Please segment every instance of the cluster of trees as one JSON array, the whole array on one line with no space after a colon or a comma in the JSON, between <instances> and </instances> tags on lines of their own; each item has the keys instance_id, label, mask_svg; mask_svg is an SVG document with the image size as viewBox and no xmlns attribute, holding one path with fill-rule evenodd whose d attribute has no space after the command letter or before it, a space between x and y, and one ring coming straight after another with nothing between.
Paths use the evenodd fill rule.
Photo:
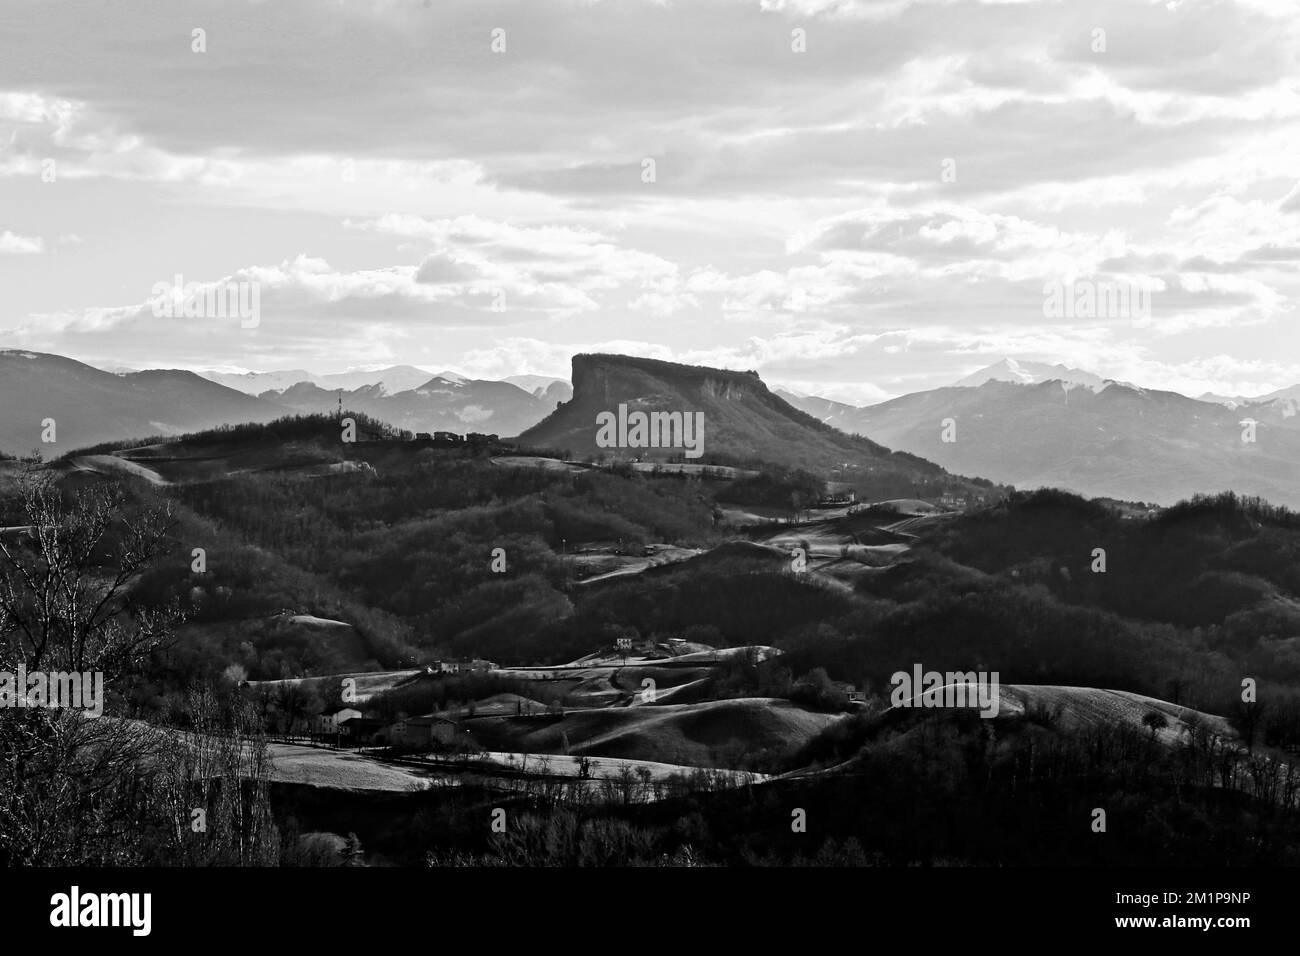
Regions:
<instances>
[{"instance_id":1,"label":"cluster of trees","mask_svg":"<svg viewBox=\"0 0 1300 956\"><path fill-rule=\"evenodd\" d=\"M816 666L796 677L785 657L775 657L760 661L735 655L715 668L709 680L709 697L713 699L728 699L758 697L787 699L808 709L823 712L841 712L849 708L845 695L832 679L824 667Z\"/></svg>"},{"instance_id":2,"label":"cluster of trees","mask_svg":"<svg viewBox=\"0 0 1300 956\"><path fill-rule=\"evenodd\" d=\"M1279 594L1294 598L1300 595L1300 514L1230 493L1200 497L1168 509L1150 520L1125 520L1119 510L1063 492L1047 490L1012 495L1001 506L965 516L933 536L932 545L946 557L990 573L1016 574L1021 583L1040 583L1065 601L1111 610L1127 617L1167 622L1188 627L1218 624ZM1300 617L1288 620L1293 633Z\"/></svg>"},{"instance_id":3,"label":"cluster of trees","mask_svg":"<svg viewBox=\"0 0 1300 956\"><path fill-rule=\"evenodd\" d=\"M1241 702L1241 680L1250 677L1260 686L1256 728L1271 745L1300 751L1297 699L1300 686L1300 514L1229 493L1195 498L1146 520L1125 519L1118 509L1057 490L1015 494L1000 506L965 516L937 529L922 544L918 561L870 580L865 586L873 596L900 603L869 622L877 651L886 649L895 633L899 642L918 640L921 647L959 645L965 658L1000 662L1004 681L1073 683L1129 689L1223 715L1233 715ZM925 639L941 626L944 637Z\"/></svg>"},{"instance_id":4,"label":"cluster of trees","mask_svg":"<svg viewBox=\"0 0 1300 956\"><path fill-rule=\"evenodd\" d=\"M271 443L283 446L289 443L339 442L341 433L338 419L334 415L320 414L289 415L266 423L225 424L203 431L166 436L161 435L109 441L76 449L65 454L59 460L75 456L110 454L119 450L164 442L199 447L230 444ZM393 429L380 420L359 412L347 410L343 415L355 421L358 433L392 434L395 438L409 439L413 433Z\"/></svg>"},{"instance_id":5,"label":"cluster of trees","mask_svg":"<svg viewBox=\"0 0 1300 956\"><path fill-rule=\"evenodd\" d=\"M248 616L289 597L267 595L274 584L298 577L407 622L415 647L527 660L537 651L537 630L570 614L570 571L561 554L566 543L623 539L629 547L657 539L706 544L714 540L711 506L697 481L655 480L638 475L622 478L597 471L573 475L499 467L474 459L417 460L379 475L353 474L308 479L260 474L179 486L173 494L193 513L233 539L221 563L237 580L170 581L172 592L203 585L213 619ZM374 655L387 667L406 655L405 639ZM504 551L505 573L492 573L493 553ZM284 566L270 575L266 565L279 562ZM218 582L227 589L214 597L210 592Z\"/></svg>"},{"instance_id":6,"label":"cluster of trees","mask_svg":"<svg viewBox=\"0 0 1300 956\"><path fill-rule=\"evenodd\" d=\"M881 865L1134 866L1157 860L1169 865L1296 865L1300 823L1300 770L1231 747L1204 728L1195 727L1174 747L1158 742L1148 730L1101 726L1082 732L1059 733L1050 714L989 722L966 716L861 716L835 726L787 761L787 768L849 763L832 774L795 778L754 789L700 786L652 803L612 798L589 804L550 803L539 793L509 806L510 827L494 835L481 823L482 805L451 808L437 831L426 833L427 861L432 866L713 865ZM804 830L792 828L791 807L804 810Z\"/></svg>"},{"instance_id":7,"label":"cluster of trees","mask_svg":"<svg viewBox=\"0 0 1300 956\"><path fill-rule=\"evenodd\" d=\"M570 810L557 810L547 814L521 813L504 833L494 834L482 851L446 850L433 849L427 852L426 863L430 867L537 866L699 866L697 855L690 846L681 844L667 828L638 826L616 817L595 815L584 816Z\"/></svg>"},{"instance_id":8,"label":"cluster of trees","mask_svg":"<svg viewBox=\"0 0 1300 956\"><path fill-rule=\"evenodd\" d=\"M815 503L825 493L826 482L815 474L799 469L779 469L768 466L752 477L739 477L719 490L714 499L721 503L799 510Z\"/></svg>"},{"instance_id":9,"label":"cluster of trees","mask_svg":"<svg viewBox=\"0 0 1300 956\"><path fill-rule=\"evenodd\" d=\"M695 626L711 627L715 646L780 644L809 621L821 621L848 612L854 603L850 595L810 586L790 573L786 559L739 551L714 554L685 566L668 566L624 582L611 582L596 590L587 590L574 593L575 611L564 627L580 646L597 644L607 625L636 626L642 633L680 634Z\"/></svg>"}]
</instances>

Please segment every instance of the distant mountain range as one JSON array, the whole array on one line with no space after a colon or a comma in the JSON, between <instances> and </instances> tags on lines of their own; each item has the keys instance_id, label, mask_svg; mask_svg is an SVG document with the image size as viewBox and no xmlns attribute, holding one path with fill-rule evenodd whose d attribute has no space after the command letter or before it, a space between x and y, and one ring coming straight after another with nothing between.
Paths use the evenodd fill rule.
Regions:
<instances>
[{"instance_id":1,"label":"distant mountain range","mask_svg":"<svg viewBox=\"0 0 1300 956\"><path fill-rule=\"evenodd\" d=\"M573 394L572 385L566 380L542 376L530 375L509 376L502 381L513 384L535 396L553 408L556 403L570 400Z\"/></svg>"},{"instance_id":2,"label":"distant mountain range","mask_svg":"<svg viewBox=\"0 0 1300 956\"><path fill-rule=\"evenodd\" d=\"M977 388L990 382L1005 382L1017 384L1033 384L1054 380L1096 389L1105 387L1105 380L1094 374L1065 366L1007 358L954 382L953 387ZM823 422L850 433L866 434L864 408L813 395L777 388L777 394L796 407Z\"/></svg>"},{"instance_id":3,"label":"distant mountain range","mask_svg":"<svg viewBox=\"0 0 1300 956\"><path fill-rule=\"evenodd\" d=\"M455 383L471 382L468 377L450 370L433 373L415 366L402 365L375 369L356 369L341 373L317 374L301 369L238 373L215 371L199 371L200 375L228 387L253 395L261 395L268 391L281 391L301 383L309 383L326 390L351 392L366 386L382 385L387 393L392 394L417 388L434 379L441 379ZM549 402L564 400L571 396L571 389L567 381L558 378L538 375L516 375L502 380Z\"/></svg>"},{"instance_id":4,"label":"distant mountain range","mask_svg":"<svg viewBox=\"0 0 1300 956\"><path fill-rule=\"evenodd\" d=\"M39 446L49 456L100 442L175 434L246 422L264 422L295 413L332 411L340 404L412 431L488 432L510 437L537 423L572 393L566 381L538 376L519 376L523 384L469 379L452 371L435 376L412 365L320 375L299 369L257 373L195 373L181 370L105 371L65 357L27 351L0 350L0 451L23 455ZM55 419L55 445L42 443L42 420Z\"/></svg>"},{"instance_id":5,"label":"distant mountain range","mask_svg":"<svg viewBox=\"0 0 1300 956\"><path fill-rule=\"evenodd\" d=\"M356 370L334 374L314 374L304 369L296 369L266 372L231 373L208 371L200 372L203 376L228 387L254 395L260 395L268 391L279 391L304 382L310 383L324 389L340 389L350 391L369 385L383 384L390 393L414 388L434 377L432 373L412 366L393 366L374 370ZM456 373L441 373L445 377L452 378Z\"/></svg>"},{"instance_id":6,"label":"distant mountain range","mask_svg":"<svg viewBox=\"0 0 1300 956\"><path fill-rule=\"evenodd\" d=\"M1300 500L1300 385L1257 398L1188 396L1111 381L1075 368L1008 359L943 387L864 407L767 387L756 374L611 355L577 355L573 361L573 384L542 376L515 376L509 381L472 380L452 371L435 376L411 366L323 375L297 370L241 375L165 370L111 373L59 355L0 350L0 450L16 455L40 448L49 456L100 442L173 434L245 422L265 422L288 414L332 411L340 404L412 431L487 432L580 456L669 457L672 450L603 449L597 445L596 414L626 410L701 411L705 416L705 460L799 467L865 485L913 495L918 484L954 481L950 472L1028 488L1051 485L1090 495L1167 504L1199 492L1230 490L1298 508ZM55 420L57 443L48 447L41 439L45 419Z\"/></svg>"},{"instance_id":7,"label":"distant mountain range","mask_svg":"<svg viewBox=\"0 0 1300 956\"><path fill-rule=\"evenodd\" d=\"M161 370L113 374L61 356L23 351L0 351L0 450L21 455L39 448L48 458L79 447L110 440L188 432L228 424L269 421L293 412L283 405L234 390L187 371ZM55 444L42 443L45 419L55 420Z\"/></svg>"},{"instance_id":8,"label":"distant mountain range","mask_svg":"<svg viewBox=\"0 0 1300 956\"><path fill-rule=\"evenodd\" d=\"M415 387L389 394L386 383L362 386L350 391L326 390L310 382L301 382L283 390L264 392L260 398L303 412L328 412L339 406L340 398L344 408L366 413L397 427L419 432L445 431L494 433L503 437L514 436L540 421L555 407L555 402L530 393L509 382L465 379L456 380L435 375Z\"/></svg>"},{"instance_id":9,"label":"distant mountain range","mask_svg":"<svg viewBox=\"0 0 1300 956\"><path fill-rule=\"evenodd\" d=\"M337 408L340 398L344 407L372 415L400 428L421 432L443 430L459 432L478 431L513 436L533 425L573 394L570 385L562 379L533 375L514 376L501 381L472 379L451 370L433 374L414 366L397 366L320 375L301 370L238 374L214 372L204 373L210 379L300 412L322 412Z\"/></svg>"},{"instance_id":10,"label":"distant mountain range","mask_svg":"<svg viewBox=\"0 0 1300 956\"><path fill-rule=\"evenodd\" d=\"M1074 369L1004 361L947 387L912 394L862 408L786 393L787 401L836 427L924 457L952 470L1022 487L1055 486L1085 494L1168 504L1200 492L1231 490L1300 508L1300 404L1295 387L1261 399L1222 404L1106 380ZM953 420L955 441L944 442L944 421ZM1254 421L1254 442L1243 441L1247 420Z\"/></svg>"},{"instance_id":11,"label":"distant mountain range","mask_svg":"<svg viewBox=\"0 0 1300 956\"><path fill-rule=\"evenodd\" d=\"M1051 381L1061 381L1097 389L1105 387L1106 379L1092 373L1058 364L1054 365L1040 362L1004 358L998 362L961 379L953 384L959 387L978 387L992 381L997 381L1028 385Z\"/></svg>"},{"instance_id":12,"label":"distant mountain range","mask_svg":"<svg viewBox=\"0 0 1300 956\"><path fill-rule=\"evenodd\" d=\"M1198 397L1200 401L1213 402L1235 408L1245 405L1252 405L1262 403L1283 403L1300 404L1300 384L1273 391L1262 396L1253 397L1233 396L1226 396L1208 392L1203 394Z\"/></svg>"}]
</instances>

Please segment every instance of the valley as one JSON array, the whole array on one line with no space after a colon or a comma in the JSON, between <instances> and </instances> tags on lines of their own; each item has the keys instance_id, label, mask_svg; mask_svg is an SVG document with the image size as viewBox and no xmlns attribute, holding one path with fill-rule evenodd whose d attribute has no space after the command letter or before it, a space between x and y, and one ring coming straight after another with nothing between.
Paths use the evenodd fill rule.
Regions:
<instances>
[{"instance_id":1,"label":"valley","mask_svg":"<svg viewBox=\"0 0 1300 956\"><path fill-rule=\"evenodd\" d=\"M1270 859L1286 859L1300 773L1300 674L1293 644L1300 619L1300 516L1252 498L1204 495L1168 508L1088 500L1059 490L1017 491L838 433L793 409L750 376L604 356L575 359L575 395L531 431L508 441L416 441L351 408L361 440L344 441L336 413L294 416L140 442L107 442L51 461L0 462L0 527L27 527L19 490L37 475L71 496L118 488L124 515L158 507L170 515L165 547L130 586L138 606L179 609L171 638L108 687L113 711L187 739L225 740L192 697L197 687L247 714L265 745L264 780L278 827L328 834L347 816L375 864L454 859L498 863L516 851L468 822L497 807L543 832L573 814L626 825L668 857L688 852L717 863L789 861L806 852L751 819L770 804L816 807L819 845L831 854L848 839L894 864L955 858L970 863L1093 861L1085 845L1027 842L1011 833L1027 813L1042 827L1135 787L1168 812L1207 813L1224 792L1271 813ZM704 406L708 436L700 462L642 459L643 449L573 449L588 407L635 393L645 409ZM910 709L891 702L891 676L924 663L942 672L997 673L999 701L983 715L959 707ZM903 805L913 814L990 813L1001 843L896 821ZM1155 824L1135 823L1116 859L1165 839ZM1269 707L1240 701L1244 676ZM1197 858L1197 837L1189 833L1176 852Z\"/></svg>"}]
</instances>

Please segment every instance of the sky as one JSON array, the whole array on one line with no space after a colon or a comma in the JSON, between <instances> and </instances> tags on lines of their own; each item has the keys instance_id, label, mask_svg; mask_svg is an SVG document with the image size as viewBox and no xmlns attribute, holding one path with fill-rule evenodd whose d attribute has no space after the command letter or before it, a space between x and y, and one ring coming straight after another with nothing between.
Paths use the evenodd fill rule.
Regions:
<instances>
[{"instance_id":1,"label":"sky","mask_svg":"<svg viewBox=\"0 0 1300 956\"><path fill-rule=\"evenodd\" d=\"M1251 396L1300 382L1300 5L1294 0L681 0L132 0L6 0L0 11L0 347L53 352L105 367L331 371L405 363L488 378L527 373L567 377L574 352L608 351L760 372L767 381L858 404L943 385L1007 356L1062 363L1150 387ZM215 288L257 290L258 317L168 315L155 297L178 279ZM1107 289L1134 293L1089 303L1079 295ZM1053 288L1079 307L1049 308Z\"/></svg>"}]
</instances>

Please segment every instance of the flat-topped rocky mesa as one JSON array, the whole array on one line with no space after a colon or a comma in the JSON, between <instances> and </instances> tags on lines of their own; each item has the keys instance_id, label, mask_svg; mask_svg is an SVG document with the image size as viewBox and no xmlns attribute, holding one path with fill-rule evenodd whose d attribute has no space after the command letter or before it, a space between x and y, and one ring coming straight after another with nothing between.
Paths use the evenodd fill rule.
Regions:
<instances>
[{"instance_id":1,"label":"flat-topped rocky mesa","mask_svg":"<svg viewBox=\"0 0 1300 956\"><path fill-rule=\"evenodd\" d=\"M601 415L620 415L619 406L626 405L626 413L703 413L703 453L697 462L749 466L797 467L853 483L860 494L885 497L940 492L947 487L970 487L973 483L949 474L933 463L906 453L894 452L864 437L848 435L796 408L770 390L756 372L721 369L611 354L578 354L572 359L573 398L560 404L551 415L519 436L521 446L565 450L573 458L684 459L683 449L642 447L608 448L599 445Z\"/></svg>"}]
</instances>

